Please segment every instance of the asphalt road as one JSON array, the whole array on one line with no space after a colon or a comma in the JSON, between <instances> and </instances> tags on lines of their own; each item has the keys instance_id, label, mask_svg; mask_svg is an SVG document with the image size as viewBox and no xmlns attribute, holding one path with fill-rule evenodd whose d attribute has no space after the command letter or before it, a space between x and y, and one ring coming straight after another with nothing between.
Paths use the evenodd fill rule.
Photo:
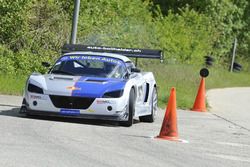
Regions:
<instances>
[{"instance_id":1,"label":"asphalt road","mask_svg":"<svg viewBox=\"0 0 250 167\"><path fill-rule=\"evenodd\" d=\"M66 167L70 166L75 167L85 166L90 167L94 166L109 167L126 167L130 166L137 167L180 166L201 167L199 166L234 167L250 167L250 133L249 128L250 122L243 117L249 114L244 108L249 107L249 103L244 104L237 112L244 116L236 117L240 114L235 114L224 115L224 112L217 111L218 108L212 108L210 112L201 113L188 111L178 110L178 126L180 138L188 141L189 143L174 142L170 141L153 139L159 132L164 114L164 110L159 110L157 121L153 124L136 122L132 127L128 128L119 126L114 122L106 122L104 121L40 117L27 118L20 115L17 112L21 103L21 98L12 96L0 96L0 166L7 167L35 167ZM233 103L237 106L241 101L234 100L230 105ZM250 91L248 88L247 92L243 91L241 93L250 95ZM217 102L223 98L227 98L229 95L214 100ZM215 94L208 92L209 98L207 99L214 101L209 97Z\"/></svg>"},{"instance_id":2,"label":"asphalt road","mask_svg":"<svg viewBox=\"0 0 250 167\"><path fill-rule=\"evenodd\" d=\"M209 104L211 106L211 110L219 116L223 117L226 120L230 121L235 124L250 131L250 88L227 88L223 89L216 89L208 91L207 95Z\"/></svg>"}]
</instances>

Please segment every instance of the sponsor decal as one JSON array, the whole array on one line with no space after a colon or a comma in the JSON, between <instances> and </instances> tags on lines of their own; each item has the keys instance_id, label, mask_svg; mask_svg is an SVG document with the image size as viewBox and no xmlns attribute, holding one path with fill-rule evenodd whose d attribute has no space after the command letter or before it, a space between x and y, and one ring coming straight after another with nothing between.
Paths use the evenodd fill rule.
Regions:
<instances>
[{"instance_id":1,"label":"sponsor decal","mask_svg":"<svg viewBox=\"0 0 250 167\"><path fill-rule=\"evenodd\" d=\"M41 100L46 100L47 99L46 96L42 96L34 95L30 95L31 100L32 99Z\"/></svg>"},{"instance_id":2,"label":"sponsor decal","mask_svg":"<svg viewBox=\"0 0 250 167\"><path fill-rule=\"evenodd\" d=\"M96 103L99 104L115 104L115 101L107 100L97 100Z\"/></svg>"},{"instance_id":3,"label":"sponsor decal","mask_svg":"<svg viewBox=\"0 0 250 167\"><path fill-rule=\"evenodd\" d=\"M60 112L61 115L70 115L68 116L80 115L80 110L66 109L61 109Z\"/></svg>"},{"instance_id":4,"label":"sponsor decal","mask_svg":"<svg viewBox=\"0 0 250 167\"><path fill-rule=\"evenodd\" d=\"M95 111L91 109L89 109L85 111L89 112L95 112Z\"/></svg>"},{"instance_id":5,"label":"sponsor decal","mask_svg":"<svg viewBox=\"0 0 250 167\"><path fill-rule=\"evenodd\" d=\"M70 86L66 87L66 89L74 91L72 90L82 90L80 89L82 88L73 86Z\"/></svg>"},{"instance_id":6,"label":"sponsor decal","mask_svg":"<svg viewBox=\"0 0 250 167\"><path fill-rule=\"evenodd\" d=\"M91 60L105 62L116 64L121 65L123 64L121 60L114 58L110 57L96 56L92 56L94 55L90 56L85 55L83 56L66 56L61 58L58 63L62 61L75 60Z\"/></svg>"},{"instance_id":7,"label":"sponsor decal","mask_svg":"<svg viewBox=\"0 0 250 167\"><path fill-rule=\"evenodd\" d=\"M33 99L42 99L42 97L41 96L31 95L30 94L30 98Z\"/></svg>"},{"instance_id":8,"label":"sponsor decal","mask_svg":"<svg viewBox=\"0 0 250 167\"><path fill-rule=\"evenodd\" d=\"M135 49L125 48L121 48L109 47L105 47L93 46L89 46L86 48L90 49L99 50L107 50L120 51L129 52L140 53L143 52L139 49Z\"/></svg>"}]
</instances>

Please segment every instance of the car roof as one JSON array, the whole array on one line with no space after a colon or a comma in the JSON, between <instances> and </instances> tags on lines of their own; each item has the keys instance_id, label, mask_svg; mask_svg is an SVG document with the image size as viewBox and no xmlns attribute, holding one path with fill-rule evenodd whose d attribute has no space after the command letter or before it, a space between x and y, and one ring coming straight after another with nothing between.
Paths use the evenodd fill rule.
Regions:
<instances>
[{"instance_id":1,"label":"car roof","mask_svg":"<svg viewBox=\"0 0 250 167\"><path fill-rule=\"evenodd\" d=\"M91 52L79 51L77 52L70 52L63 55L62 57L65 56L77 54L80 54L93 55L99 56L110 57L119 59L125 62L131 62L131 60L127 57L123 55L111 53L99 52Z\"/></svg>"}]
</instances>

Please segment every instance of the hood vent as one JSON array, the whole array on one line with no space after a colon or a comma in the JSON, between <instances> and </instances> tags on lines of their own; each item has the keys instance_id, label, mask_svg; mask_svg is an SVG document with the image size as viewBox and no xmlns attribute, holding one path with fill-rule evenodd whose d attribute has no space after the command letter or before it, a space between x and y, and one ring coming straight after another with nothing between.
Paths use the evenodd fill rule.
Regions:
<instances>
[{"instance_id":1,"label":"hood vent","mask_svg":"<svg viewBox=\"0 0 250 167\"><path fill-rule=\"evenodd\" d=\"M66 80L73 80L73 78L61 77L54 77L53 79Z\"/></svg>"},{"instance_id":2,"label":"hood vent","mask_svg":"<svg viewBox=\"0 0 250 167\"><path fill-rule=\"evenodd\" d=\"M92 82L99 83L103 83L107 81L105 80L99 80L91 79L87 79L86 82Z\"/></svg>"}]
</instances>

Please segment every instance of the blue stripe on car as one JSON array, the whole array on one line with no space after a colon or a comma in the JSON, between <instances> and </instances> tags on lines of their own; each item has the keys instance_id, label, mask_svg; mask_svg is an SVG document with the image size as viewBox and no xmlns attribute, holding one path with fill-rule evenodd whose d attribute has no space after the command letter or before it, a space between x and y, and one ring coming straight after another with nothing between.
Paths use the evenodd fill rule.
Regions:
<instances>
[{"instance_id":1,"label":"blue stripe on car","mask_svg":"<svg viewBox=\"0 0 250 167\"><path fill-rule=\"evenodd\" d=\"M90 77L82 77L75 83L74 87L78 88L77 89L72 91L72 96L88 97L93 98L100 98L107 92L115 91L124 89L126 82L125 80L121 79L106 78Z\"/></svg>"}]
</instances>

